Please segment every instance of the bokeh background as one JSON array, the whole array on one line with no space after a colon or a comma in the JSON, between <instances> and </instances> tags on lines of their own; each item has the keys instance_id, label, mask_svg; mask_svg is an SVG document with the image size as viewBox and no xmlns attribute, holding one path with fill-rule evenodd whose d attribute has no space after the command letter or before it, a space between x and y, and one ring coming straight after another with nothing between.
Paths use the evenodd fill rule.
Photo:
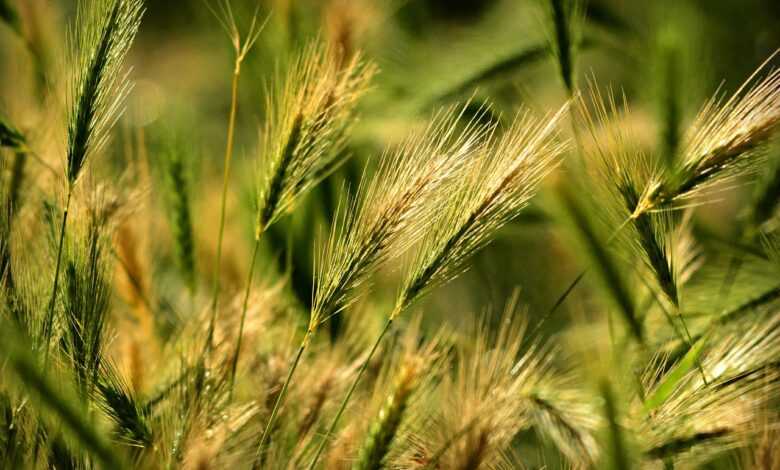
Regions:
<instances>
[{"instance_id":1,"label":"bokeh background","mask_svg":"<svg viewBox=\"0 0 780 470\"><path fill-rule=\"evenodd\" d=\"M223 279L227 293L238 294L246 272L252 239L252 188L268 85L286 68L291 56L318 35L348 51L360 50L381 69L361 110L361 120L347 146L353 158L308 196L301 208L274 227L263 243L259 278L268 285L282 280L288 297L301 308L303 322L312 291L312 254L320 235L328 230L340 193L354 189L365 167L370 169L380 154L441 107L471 99L474 110L484 103L492 103L489 119L505 120L523 106L541 115L557 108L567 99L550 47L549 21L542 0L236 0L232 3L240 25L246 26L256 7L267 25L246 61L240 83L236 160L229 192ZM130 58L136 86L107 157L91 170L107 177L116 192L132 192L142 224L129 224L119 236L130 237L147 248L137 252L137 262L151 272L144 285L156 303L179 305L183 290L175 271L169 223L163 218L159 155L171 141L185 148L194 186L193 209L200 291L206 297L216 241L223 154L230 93L233 54L229 39L203 0L148 0L145 19ZM780 45L780 3L776 0L590 0L584 4L576 67L579 86L610 89L626 97L637 141L650 152L663 156L708 97L718 91L731 92ZM468 273L431 296L423 305L428 323L444 318L457 323L470 313L492 307L498 311L516 288L532 319L547 312L581 269L581 263L557 228L549 191L543 191L521 218L503 230L493 244L478 255ZM5 113L38 143L36 151L51 167L62 168L64 97L64 26L74 11L69 0L17 0L22 34L0 25L0 102ZM698 211L695 226L710 262L716 262L724 239L736 238L739 228L721 220L734 220L751 188L742 188L720 202ZM546 328L557 329L590 300L587 278ZM390 303L396 283L392 268L377 280L374 294L364 302ZM52 187L46 172L32 172L41 193Z\"/></svg>"}]
</instances>

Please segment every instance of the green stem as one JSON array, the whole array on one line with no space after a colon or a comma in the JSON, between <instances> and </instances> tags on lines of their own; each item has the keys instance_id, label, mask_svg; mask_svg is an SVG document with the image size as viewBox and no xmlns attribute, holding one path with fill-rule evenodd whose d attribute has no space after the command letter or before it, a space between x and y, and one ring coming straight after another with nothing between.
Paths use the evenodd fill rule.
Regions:
<instances>
[{"instance_id":1,"label":"green stem","mask_svg":"<svg viewBox=\"0 0 780 470\"><path fill-rule=\"evenodd\" d=\"M46 317L42 336L45 344L44 353L44 368L48 361L49 345L53 327L53 321L61 267L61 262L67 223L73 187L69 183L65 207L64 208L62 221L59 238L56 264L52 292Z\"/></svg>"},{"instance_id":2,"label":"green stem","mask_svg":"<svg viewBox=\"0 0 780 470\"><path fill-rule=\"evenodd\" d=\"M219 224L214 276L214 281L211 308L211 316L208 328L206 350L210 350L212 346L213 337L216 319L219 293L220 289L220 276L221 266L222 244L224 232L226 201L229 182L230 170L230 166L233 150L234 133L237 110L237 101L238 85L240 74L240 60L237 58L234 71L231 90L231 103L226 148L224 158L224 162L223 185L221 197L220 220Z\"/></svg>"},{"instance_id":3,"label":"green stem","mask_svg":"<svg viewBox=\"0 0 780 470\"><path fill-rule=\"evenodd\" d=\"M259 235L256 236L250 264L249 271L246 283L246 288L243 303L239 329L235 351L231 363L229 387L229 395L232 397L235 381L236 370L241 348L242 338L248 306L248 301L251 290L253 276L256 259L258 252L261 239Z\"/></svg>"},{"instance_id":4,"label":"green stem","mask_svg":"<svg viewBox=\"0 0 780 470\"><path fill-rule=\"evenodd\" d=\"M269 436L274 424L280 407L286 395L287 390L292 377L298 365L302 355L307 346L312 333L310 328L306 334L301 344L293 362L280 392L276 399L271 415L262 435L256 451L254 462L252 468L254 470L258 470L260 467L263 448Z\"/></svg>"},{"instance_id":5,"label":"green stem","mask_svg":"<svg viewBox=\"0 0 780 470\"><path fill-rule=\"evenodd\" d=\"M686 336L688 344L688 349L692 348L694 343L693 339L688 328L684 318L682 314L678 308L678 316L683 327L684 332ZM709 384L704 370L700 360L697 355L695 362L705 386Z\"/></svg>"},{"instance_id":6,"label":"green stem","mask_svg":"<svg viewBox=\"0 0 780 470\"><path fill-rule=\"evenodd\" d=\"M388 319L383 329L373 345L368 355L362 364L355 378L342 402L338 411L330 425L318 448L316 453L308 468L309 470L313 470L330 437L333 433L347 405L368 365L380 343L392 324L395 315L391 315Z\"/></svg>"}]
</instances>

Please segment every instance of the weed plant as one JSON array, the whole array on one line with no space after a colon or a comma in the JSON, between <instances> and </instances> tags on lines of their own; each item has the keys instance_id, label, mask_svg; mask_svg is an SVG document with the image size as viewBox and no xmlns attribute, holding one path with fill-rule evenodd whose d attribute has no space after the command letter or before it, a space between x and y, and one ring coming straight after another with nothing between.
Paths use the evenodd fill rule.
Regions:
<instances>
[{"instance_id":1,"label":"weed plant","mask_svg":"<svg viewBox=\"0 0 780 470\"><path fill-rule=\"evenodd\" d=\"M775 137L780 119L780 72L772 46L746 65L718 50L734 67L696 113L686 98L706 93L679 75L700 66L694 34L675 24L632 18L611 2L568 0L493 0L464 20L435 1L182 2L175 7L138 0L80 0L64 2L0 0L0 63L15 75L0 79L0 468L284 469L725 468L777 468L780 378L780 153ZM501 55L501 32L513 20L527 28L527 44ZM638 81L606 62L623 60L645 75ZM621 53L652 57L649 63L618 57ZM650 79L652 94L631 88Z\"/></svg>"}]
</instances>

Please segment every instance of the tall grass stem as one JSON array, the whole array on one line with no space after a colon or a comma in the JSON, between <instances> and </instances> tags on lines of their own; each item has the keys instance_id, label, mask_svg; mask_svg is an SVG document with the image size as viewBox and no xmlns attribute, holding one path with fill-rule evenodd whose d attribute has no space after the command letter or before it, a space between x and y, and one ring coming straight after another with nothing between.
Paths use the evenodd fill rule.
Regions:
<instances>
[{"instance_id":1,"label":"tall grass stem","mask_svg":"<svg viewBox=\"0 0 780 470\"><path fill-rule=\"evenodd\" d=\"M320 456L324 450L340 419L357 386L380 343L390 328L396 315L395 311L388 319L385 324L383 329L374 343L368 355L362 364L347 393L342 401L338 411L334 417L319 446L313 459L308 467L309 470L313 470Z\"/></svg>"},{"instance_id":2,"label":"tall grass stem","mask_svg":"<svg viewBox=\"0 0 780 470\"><path fill-rule=\"evenodd\" d=\"M300 361L302 355L308 344L312 331L308 330L300 346L293 362L291 365L284 383L276 400L270 417L259 442L252 469L257 470L260 468L261 456L265 444L275 423L278 412L286 394L289 384L296 369Z\"/></svg>"},{"instance_id":3,"label":"tall grass stem","mask_svg":"<svg viewBox=\"0 0 780 470\"><path fill-rule=\"evenodd\" d=\"M234 70L231 89L231 104L228 127L227 140L224 159L223 185L221 197L220 214L214 275L213 289L211 305L211 315L208 330L206 350L211 350L212 344L217 312L220 283L221 260L224 231L226 202L234 140L235 123L237 111L237 105L238 85L240 74L240 59L237 57Z\"/></svg>"},{"instance_id":4,"label":"tall grass stem","mask_svg":"<svg viewBox=\"0 0 780 470\"><path fill-rule=\"evenodd\" d=\"M43 335L43 341L45 342L44 351L44 369L48 363L49 345L52 333L54 314L58 287L61 268L61 264L63 248L66 230L72 195L73 185L69 184L62 220L60 231L55 269L55 273L50 301L47 314L44 325Z\"/></svg>"},{"instance_id":5,"label":"tall grass stem","mask_svg":"<svg viewBox=\"0 0 780 470\"><path fill-rule=\"evenodd\" d=\"M248 301L251 290L255 264L260 245L261 237L258 235L255 240L248 273L245 292L242 307L239 329L235 351L231 362L229 388L229 393L232 399L238 360L240 353L244 327L248 306Z\"/></svg>"}]
</instances>

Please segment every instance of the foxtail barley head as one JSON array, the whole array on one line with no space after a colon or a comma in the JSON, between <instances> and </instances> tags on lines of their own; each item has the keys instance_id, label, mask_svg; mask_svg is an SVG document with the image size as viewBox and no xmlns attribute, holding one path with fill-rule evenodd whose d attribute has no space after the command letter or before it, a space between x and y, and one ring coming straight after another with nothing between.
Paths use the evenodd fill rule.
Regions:
<instances>
[{"instance_id":1,"label":"foxtail barley head","mask_svg":"<svg viewBox=\"0 0 780 470\"><path fill-rule=\"evenodd\" d=\"M491 332L486 324L480 322L474 334L458 345L454 374L444 378L441 390L444 401L435 426L419 426L416 440L405 459L409 461L406 468L437 468L466 469L490 468L501 460L503 453L508 450L513 437L530 424L529 416L523 412L526 403L518 398L524 383L537 372L544 361L536 352L522 353L523 339L525 328L519 320L511 318L511 305L502 320L498 331Z\"/></svg>"},{"instance_id":2,"label":"foxtail barley head","mask_svg":"<svg viewBox=\"0 0 780 470\"><path fill-rule=\"evenodd\" d=\"M370 274L387 260L402 253L424 233L433 221L433 202L442 197L443 184L459 172L459 168L481 149L487 129L471 122L463 130L458 127L459 115L450 111L439 115L423 131L414 133L396 150L383 156L377 172L366 185L359 188L357 198L342 208L336 226L321 253L315 270L317 282L309 329L314 329L327 318L345 308L354 298L354 291L367 279Z\"/></svg>"},{"instance_id":3,"label":"foxtail barley head","mask_svg":"<svg viewBox=\"0 0 780 470\"><path fill-rule=\"evenodd\" d=\"M716 97L706 104L690 128L681 147L681 163L674 169L648 182L634 211L634 217L662 206L679 202L709 189L713 184L735 175L753 172L758 168L757 150L760 144L766 141L780 120L780 70L772 70L763 79L757 80L772 58L772 56L750 76L731 98L724 102Z\"/></svg>"},{"instance_id":4,"label":"foxtail barley head","mask_svg":"<svg viewBox=\"0 0 780 470\"><path fill-rule=\"evenodd\" d=\"M395 314L400 312L428 291L449 281L462 272L469 257L486 244L499 228L511 220L523 209L534 194L542 179L554 169L566 146L556 140L558 123L563 113L563 109L547 120L537 120L526 113L518 115L510 128L492 143L481 148L477 159L465 168L464 174L453 181L433 223L427 229L422 244L413 261L399 296Z\"/></svg>"},{"instance_id":5,"label":"foxtail barley head","mask_svg":"<svg viewBox=\"0 0 780 470\"><path fill-rule=\"evenodd\" d=\"M694 464L702 463L720 452L737 447L748 437L754 437L759 430L755 424L765 411L768 404L777 398L780 393L776 360L780 343L780 317L775 314L765 314L739 323L714 339L704 338L691 350L700 355L706 381L691 364L679 374L678 370L684 359L665 372L659 372L657 364L648 368L645 379L649 398L642 407L635 410L632 416L639 421L633 427L641 438L646 458Z\"/></svg>"},{"instance_id":6,"label":"foxtail barley head","mask_svg":"<svg viewBox=\"0 0 780 470\"><path fill-rule=\"evenodd\" d=\"M634 211L640 199L643 186L656 172L650 158L641 151L630 147L631 137L629 131L613 120L620 112L613 96L604 97L594 88L591 94L593 113L585 103L578 107L590 136L592 154L587 160L594 163L599 189L605 189L598 199L606 203L609 227L626 250L629 258L637 254L656 281L659 288L673 304L678 305L677 270L673 259L674 237L675 232L673 215L667 211L634 216Z\"/></svg>"},{"instance_id":7,"label":"foxtail barley head","mask_svg":"<svg viewBox=\"0 0 780 470\"><path fill-rule=\"evenodd\" d=\"M356 54L345 66L339 66L331 52L317 44L312 44L290 66L290 71L278 87L269 94L267 106L268 116L259 157L260 166L257 193L257 232L261 233L294 206L300 197L336 168L343 160L343 150L349 132L355 121L357 104L368 88L369 82L376 68Z\"/></svg>"},{"instance_id":8,"label":"foxtail barley head","mask_svg":"<svg viewBox=\"0 0 780 470\"><path fill-rule=\"evenodd\" d=\"M76 26L71 33L70 40L72 59L77 68L71 86L69 95L67 165L66 174L69 185L73 185L78 178L88 158L99 151L106 141L111 128L122 112L125 99L130 89L130 84L121 66L131 46L139 27L144 10L143 0L99 0L95 2L82 1L78 3L75 21Z\"/></svg>"}]
</instances>

